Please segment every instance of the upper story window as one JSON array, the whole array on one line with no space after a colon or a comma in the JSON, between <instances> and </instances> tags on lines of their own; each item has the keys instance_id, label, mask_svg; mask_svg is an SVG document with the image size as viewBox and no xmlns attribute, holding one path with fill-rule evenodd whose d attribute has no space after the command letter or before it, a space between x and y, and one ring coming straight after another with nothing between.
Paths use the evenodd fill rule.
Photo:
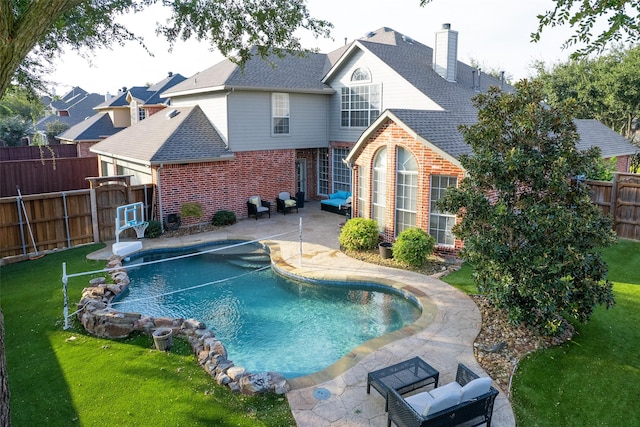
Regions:
<instances>
[{"instance_id":1,"label":"upper story window","mask_svg":"<svg viewBox=\"0 0 640 427\"><path fill-rule=\"evenodd\" d=\"M365 68L358 68L352 73L351 80L353 82L358 82L371 81L371 76L369 71Z\"/></svg>"},{"instance_id":2,"label":"upper story window","mask_svg":"<svg viewBox=\"0 0 640 427\"><path fill-rule=\"evenodd\" d=\"M289 94L283 93L272 93L272 133L275 135L289 134L290 115L289 100Z\"/></svg>"},{"instance_id":3,"label":"upper story window","mask_svg":"<svg viewBox=\"0 0 640 427\"><path fill-rule=\"evenodd\" d=\"M341 127L367 127L380 115L381 97L381 91L380 84L363 84L366 82L371 82L371 74L366 68L358 68L351 74L351 86L341 88Z\"/></svg>"}]
</instances>

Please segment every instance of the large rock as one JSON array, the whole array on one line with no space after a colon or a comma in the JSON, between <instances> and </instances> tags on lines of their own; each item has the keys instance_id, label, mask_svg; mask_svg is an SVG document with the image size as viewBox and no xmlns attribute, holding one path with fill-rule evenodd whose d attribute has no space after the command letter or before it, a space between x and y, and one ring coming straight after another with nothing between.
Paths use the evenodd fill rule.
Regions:
<instances>
[{"instance_id":1,"label":"large rock","mask_svg":"<svg viewBox=\"0 0 640 427\"><path fill-rule=\"evenodd\" d=\"M270 375L264 372L263 373L251 374L243 376L239 379L238 384L240 388L240 392L243 394L248 395L262 394L270 390Z\"/></svg>"}]
</instances>

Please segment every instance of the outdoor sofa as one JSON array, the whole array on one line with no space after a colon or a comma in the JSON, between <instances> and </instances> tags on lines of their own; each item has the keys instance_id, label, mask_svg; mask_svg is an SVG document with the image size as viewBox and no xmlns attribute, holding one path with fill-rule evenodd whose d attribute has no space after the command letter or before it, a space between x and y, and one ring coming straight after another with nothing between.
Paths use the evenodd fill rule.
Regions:
<instances>
[{"instance_id":1,"label":"outdoor sofa","mask_svg":"<svg viewBox=\"0 0 640 427\"><path fill-rule=\"evenodd\" d=\"M345 191L337 191L337 192L330 194L328 199L321 200L321 210L327 211L339 214L344 215L348 207L350 207L351 201L351 192Z\"/></svg>"},{"instance_id":2,"label":"outdoor sofa","mask_svg":"<svg viewBox=\"0 0 640 427\"><path fill-rule=\"evenodd\" d=\"M420 393L404 398L395 389L390 389L388 393L388 427L390 427L392 422L399 427L411 427L415 426L428 427L455 426L464 423L465 426L477 426L484 423L490 427L494 403L498 392L491 384L491 379L487 377L480 378L463 364L459 364L455 381L427 392Z\"/></svg>"}]
</instances>

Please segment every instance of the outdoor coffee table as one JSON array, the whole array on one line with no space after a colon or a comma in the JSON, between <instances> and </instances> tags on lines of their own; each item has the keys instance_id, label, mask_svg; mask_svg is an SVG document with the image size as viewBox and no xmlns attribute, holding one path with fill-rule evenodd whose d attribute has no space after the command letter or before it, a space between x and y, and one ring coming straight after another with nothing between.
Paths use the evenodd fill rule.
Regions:
<instances>
[{"instance_id":1,"label":"outdoor coffee table","mask_svg":"<svg viewBox=\"0 0 640 427\"><path fill-rule=\"evenodd\" d=\"M372 385L385 399L385 411L388 411L388 403L387 394L389 389L394 389L401 395L426 386L432 384L435 389L437 387L439 376L439 372L419 357L413 358L385 368L369 373L367 377L367 393L369 394Z\"/></svg>"}]
</instances>

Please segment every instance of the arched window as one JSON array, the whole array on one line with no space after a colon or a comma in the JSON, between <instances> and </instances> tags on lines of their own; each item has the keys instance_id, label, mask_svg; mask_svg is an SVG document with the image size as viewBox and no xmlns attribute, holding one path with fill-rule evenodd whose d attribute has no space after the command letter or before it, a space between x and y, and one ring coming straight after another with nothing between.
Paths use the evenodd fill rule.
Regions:
<instances>
[{"instance_id":1,"label":"arched window","mask_svg":"<svg viewBox=\"0 0 640 427\"><path fill-rule=\"evenodd\" d=\"M349 127L366 128L379 116L381 109L381 84L372 84L372 76L368 69L364 68L358 68L352 72L350 79L350 86L341 87L341 127Z\"/></svg>"},{"instance_id":2,"label":"arched window","mask_svg":"<svg viewBox=\"0 0 640 427\"><path fill-rule=\"evenodd\" d=\"M387 150L385 146L379 150L374 159L372 182L373 186L372 191L372 219L377 220L379 231L383 233L385 226L386 200L386 180L387 158Z\"/></svg>"},{"instance_id":3,"label":"arched window","mask_svg":"<svg viewBox=\"0 0 640 427\"><path fill-rule=\"evenodd\" d=\"M395 228L395 232L396 236L404 230L416 226L417 199L418 185L418 165L414 156L405 148L399 147L397 151L396 184Z\"/></svg>"},{"instance_id":4,"label":"arched window","mask_svg":"<svg viewBox=\"0 0 640 427\"><path fill-rule=\"evenodd\" d=\"M358 82L371 81L371 76L369 71L365 68L358 68L352 73L351 77L351 81L354 82Z\"/></svg>"}]
</instances>

